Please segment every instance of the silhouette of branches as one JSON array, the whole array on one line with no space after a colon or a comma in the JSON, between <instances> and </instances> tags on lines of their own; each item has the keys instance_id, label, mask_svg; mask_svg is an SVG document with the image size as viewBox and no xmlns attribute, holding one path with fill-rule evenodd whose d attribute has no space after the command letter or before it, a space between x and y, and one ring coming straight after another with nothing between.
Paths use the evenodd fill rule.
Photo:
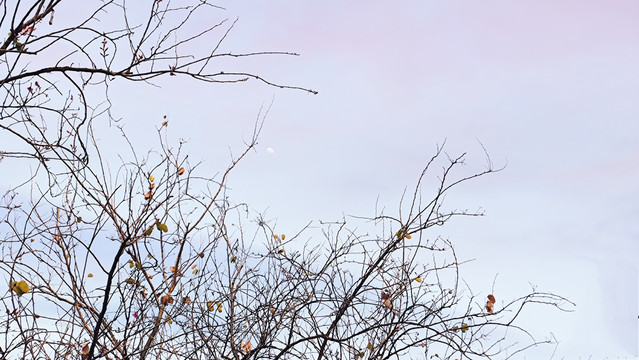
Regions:
<instances>
[{"instance_id":1,"label":"silhouette of branches","mask_svg":"<svg viewBox=\"0 0 639 360\"><path fill-rule=\"evenodd\" d=\"M130 133L120 124L96 135L96 123L112 121L109 83L117 79L148 84L163 77L186 76L199 81L229 83L256 79L267 85L316 93L300 87L280 84L249 72L223 72L218 60L257 56L292 56L290 52L227 52L222 45L237 22L223 19L200 28L202 16L219 15L222 9L207 1L105 1L82 4L60 0L38 0L27 4L2 2L1 28L7 36L0 44L2 104L0 108L1 157L30 170L28 174L18 171L12 186L0 199L1 273L7 287L0 300L6 310L0 317L0 359L297 359L482 358L507 357L540 343L531 336L526 345L510 341L509 332L531 335L516 320L529 303L565 309L570 302L555 294L535 291L510 301L475 295L460 278L461 265L452 242L438 236L437 229L454 218L483 214L449 207L445 196L459 185L497 171L488 157L486 170L465 175L460 169L466 155L448 156L441 145L427 163L411 195L400 202L396 213L382 213L335 222L312 223L295 233L283 234L272 220L227 196L229 174L256 147L265 114L261 114L246 146L215 174L190 161L182 142L171 144L166 122L155 127L158 143L144 154L135 149ZM116 148L117 156L104 151Z\"/></svg>"}]
</instances>

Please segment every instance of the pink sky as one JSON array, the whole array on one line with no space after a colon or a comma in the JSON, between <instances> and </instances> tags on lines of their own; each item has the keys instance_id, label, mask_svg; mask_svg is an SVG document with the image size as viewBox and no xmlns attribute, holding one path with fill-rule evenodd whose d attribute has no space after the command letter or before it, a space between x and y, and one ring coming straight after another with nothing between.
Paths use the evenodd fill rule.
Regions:
<instances>
[{"instance_id":1,"label":"pink sky","mask_svg":"<svg viewBox=\"0 0 639 360\"><path fill-rule=\"evenodd\" d=\"M231 51L283 50L301 53L301 57L243 59L236 65L224 65L221 70L250 70L282 83L309 87L320 92L317 96L271 88L255 82L234 86L212 86L173 79L165 87L189 87L179 95L160 89L147 89L122 114L131 129L142 133L147 125L136 120L166 115L180 121L172 135L189 139L193 156L214 165L227 160L228 148L242 147L242 136L249 136L259 107L275 100L263 132L261 146L276 149L273 154L263 151L249 157L232 178L233 196L274 217L281 228L299 229L312 220L336 220L345 214L372 215L377 198L389 208L394 208L406 186L411 187L436 144L447 138L449 153L470 152L469 165L474 169L483 166L481 140L497 164L509 164L505 170L461 189L448 200L463 207L486 209L486 218L451 223L442 233L451 237L462 257L477 259L462 269L462 275L481 292L490 287L497 271L501 297L517 296L530 290L530 283L565 296L577 304L576 312L568 314L533 309L525 318L531 331L542 338L552 332L561 342L553 359L637 358L638 279L637 274L639 195L639 32L639 1L445 1L388 3L379 1L328 1L316 3L277 1L222 2L229 10L221 15L241 19L224 47ZM533 349L529 358L550 358L553 348ZM120 101L132 101L124 90Z\"/></svg>"},{"instance_id":2,"label":"pink sky","mask_svg":"<svg viewBox=\"0 0 639 360\"><path fill-rule=\"evenodd\" d=\"M389 205L411 181L436 143L447 137L452 150L477 150L476 139L481 140L497 162L509 162L505 172L482 181L472 194L460 194L471 206L480 205L487 210L488 217L468 225L472 230L451 226L461 254L477 259L468 273L485 271L487 264L500 264L500 285L524 290L530 281L542 288L564 293L579 305L573 314L530 314L537 334L553 332L562 342L554 358L612 358L637 355L637 279L639 174L639 45L639 3L632 1L512 1L400 3L390 6L383 2L330 2L296 5L277 0L266 5L255 1L229 6L230 13L239 15L240 48L272 48L298 51L303 55L272 75L297 84L305 84L321 92L317 97L276 93L275 107L265 141L279 150L268 168L304 163L302 174L287 173L286 186L275 181L264 184L275 193L264 199L274 217L296 205L292 202L276 205L285 194L319 205L308 211L310 216L343 209L348 213L369 211L377 195ZM325 202L308 194L321 185L331 195ZM497 250L485 251L480 244L497 240ZM312 168L330 170L329 176ZM296 129L293 138L288 137L289 129ZM483 282L469 274L471 281Z\"/></svg>"},{"instance_id":3,"label":"pink sky","mask_svg":"<svg viewBox=\"0 0 639 360\"><path fill-rule=\"evenodd\" d=\"M447 151L453 154L469 151L469 169L480 169L484 164L480 140L497 165L508 164L504 171L461 188L447 199L460 207L486 209L486 218L451 222L440 234L451 237L461 258L476 260L462 267L462 276L480 293L488 291L497 272L500 298L516 297L530 291L530 285L565 296L578 305L573 314L534 308L524 316L525 326L541 340L551 332L561 341L553 359L638 358L639 281L638 277L639 229L639 1L629 0L430 1L426 2L338 1L310 2L220 1L228 10L219 16L241 19L223 47L234 52L267 50L299 52L301 57L268 57L241 59L221 65L220 71L249 70L275 82L318 89L319 95L280 90L252 81L242 84L213 86L175 77L161 82L162 87L131 93L130 84L110 83L116 114L133 134L147 134L153 120L168 115L172 137L189 139L191 157L216 170L227 165L229 150L243 148L243 138L250 136L259 108L274 101L260 141L260 152L251 155L231 177L232 196L278 220L278 227L294 233L312 220L338 220L346 214L372 216L377 202L394 210L405 188L411 187L438 143L447 139ZM553 347L531 350L529 359L550 359ZM204 27L219 19L201 18ZM143 136L135 146L145 146Z\"/></svg>"}]
</instances>

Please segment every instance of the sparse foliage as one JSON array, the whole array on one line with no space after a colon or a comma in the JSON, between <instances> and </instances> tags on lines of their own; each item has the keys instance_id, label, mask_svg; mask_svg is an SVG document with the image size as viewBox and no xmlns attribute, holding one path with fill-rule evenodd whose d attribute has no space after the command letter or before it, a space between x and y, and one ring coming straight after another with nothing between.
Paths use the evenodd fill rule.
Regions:
<instances>
[{"instance_id":1,"label":"sparse foliage","mask_svg":"<svg viewBox=\"0 0 639 360\"><path fill-rule=\"evenodd\" d=\"M289 53L219 53L219 49L234 24L224 20L202 29L192 28L191 19L222 10L207 1L177 2L154 0L143 4L113 1L92 2L84 17L62 0L4 3L0 27L7 36L0 48L3 99L0 116L3 165L33 166L25 179L17 176L0 203L2 250L0 269L6 290L0 300L7 311L0 316L0 357L44 359L305 359L472 358L514 354L530 345L510 344L504 330L527 332L514 322L526 304L539 303L560 307L566 300L554 294L534 292L513 300L499 299L499 295L476 295L460 282L460 264L451 241L438 237L435 229L457 216L478 216L482 213L454 210L444 204L445 195L459 184L496 171L490 162L486 171L468 175L457 172L465 156L449 157L440 146L426 166L412 194L399 205L397 215L380 213L371 217L314 225L293 233L278 230L274 222L227 197L227 180L236 165L255 147L265 114L260 115L254 132L245 149L215 176L188 160L182 143L171 145L167 119L147 120L158 140L155 150L138 153L124 127L114 126L129 147L116 158L103 153L107 143L94 133L96 121L110 122L109 82L115 79L148 83L162 76L187 76L207 82L237 82L253 78L273 86L312 92L301 88L276 84L251 73L226 73L214 68L216 59L264 55L294 55Z\"/></svg>"}]
</instances>

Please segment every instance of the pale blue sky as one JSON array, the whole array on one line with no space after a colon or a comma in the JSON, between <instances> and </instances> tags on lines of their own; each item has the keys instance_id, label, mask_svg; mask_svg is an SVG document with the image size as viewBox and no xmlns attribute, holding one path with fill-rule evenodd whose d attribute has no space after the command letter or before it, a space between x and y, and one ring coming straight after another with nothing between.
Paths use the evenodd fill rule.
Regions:
<instances>
[{"instance_id":1,"label":"pale blue sky","mask_svg":"<svg viewBox=\"0 0 639 360\"><path fill-rule=\"evenodd\" d=\"M335 220L345 215L373 215L376 198L389 209L395 209L404 188L411 187L438 143L446 139L448 153L469 152L469 169L480 169L484 165L480 139L497 165L508 163L505 171L470 183L449 196L451 204L468 209L485 208L486 218L453 221L441 232L452 239L461 258L476 260L462 267L462 275L478 293L488 293L497 272L496 294L505 299L525 294L533 283L540 290L555 292L577 303L576 312L565 314L542 307L531 308L523 318L531 332L542 339L552 331L561 342L553 359L637 358L638 327L639 178L639 2L628 0L425 1L421 2L341 1L303 2L275 1L221 1L228 10L219 16L240 20L223 47L234 52L272 50L300 52L300 57L269 57L235 60L220 67L224 71L252 71L278 83L308 87L319 91L319 95L272 88L254 81L235 85L209 85L172 77L158 83L162 89L113 85L116 115L122 116L127 128L143 137L167 113L172 136L187 138L191 159L202 159L212 169L221 170L228 161L228 146L238 152L251 133L259 108L274 101L256 153L251 155L231 177L232 196L277 219L279 228L293 232L312 220ZM528 358L550 358L553 348L533 349ZM206 25L219 19L200 19Z\"/></svg>"},{"instance_id":2,"label":"pale blue sky","mask_svg":"<svg viewBox=\"0 0 639 360\"><path fill-rule=\"evenodd\" d=\"M529 282L544 290L558 292L578 304L575 313L561 314L539 306L525 317L540 339L552 331L561 342L554 358L630 358L637 355L638 280L636 255L639 251L639 102L639 6L635 1L443 1L389 3L377 1L330 1L318 3L267 2L227 2L229 18L241 18L227 48L234 50L288 50L301 53L301 58L257 60L245 63L271 79L319 90L319 96L270 89L256 84L202 91L204 96L224 96L226 103L205 117L214 130L229 118L243 124L246 135L260 105L276 98L262 137L261 149L272 146L276 153L260 152L247 161L233 179L237 196L244 196L258 210L266 209L283 226L299 227L308 220L339 218L342 214L372 215L377 196L389 209L395 206L403 189L412 184L436 144L447 138L449 152L470 151L470 166L482 167L480 139L497 164L509 163L503 172L461 188L449 199L461 207L486 209L486 218L456 221L443 231L453 238L462 257L477 259L461 271L476 291L488 291L498 271L497 291L511 297L531 289ZM553 349L546 348L530 354L528 358L549 358ZM201 136L189 135L195 147Z\"/></svg>"}]
</instances>

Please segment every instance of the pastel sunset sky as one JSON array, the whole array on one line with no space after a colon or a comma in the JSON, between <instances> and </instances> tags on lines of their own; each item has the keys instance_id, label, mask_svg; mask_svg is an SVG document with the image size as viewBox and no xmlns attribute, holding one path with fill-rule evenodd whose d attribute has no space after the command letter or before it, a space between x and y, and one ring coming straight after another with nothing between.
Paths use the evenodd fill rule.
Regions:
<instances>
[{"instance_id":1,"label":"pastel sunset sky","mask_svg":"<svg viewBox=\"0 0 639 360\"><path fill-rule=\"evenodd\" d=\"M446 199L452 207L485 210L485 217L452 221L432 234L450 238L461 259L475 259L461 267L461 275L473 290L484 296L494 290L498 300L519 297L534 289L560 294L577 304L569 314L542 306L532 307L521 317L521 325L542 341L552 333L560 345L529 349L526 359L638 359L639 275L639 1L627 0L350 1L225 1L217 19L199 18L204 27L225 18L238 21L220 50L233 52L284 51L299 53L299 57L268 56L220 62L220 71L249 71L279 84L300 86L319 91L318 95L266 86L256 81L230 85L198 83L178 76L158 81L159 88L137 84L133 93L129 83L115 82L111 86L115 114L132 134L144 134L167 114L172 137L189 139L186 147L191 159L218 171L228 164L229 150L238 152L251 134L260 109L270 107L257 152L250 155L231 177L231 197L276 220L279 228L294 234L311 221L343 219L347 215L373 216L376 204L394 212L405 189L411 189L438 144L446 143L445 151L454 156L467 151L467 171L481 171L486 163L482 144L497 167L505 166L505 170L465 184Z\"/></svg>"},{"instance_id":2,"label":"pastel sunset sky","mask_svg":"<svg viewBox=\"0 0 639 360\"><path fill-rule=\"evenodd\" d=\"M542 339L553 332L560 346L533 349L526 357L562 359L637 358L638 340L639 165L639 4L634 1L541 1L428 1L422 2L342 1L306 2L268 1L226 2L229 18L240 17L228 48L234 50L286 50L301 53L300 58L246 61L246 65L278 82L306 86L320 92L317 96L250 85L239 89L220 88L216 96L237 97L214 114L218 118L232 117L250 123L260 105L275 100L264 129L262 144L275 150L273 154L261 151L234 177L236 194L247 197L254 208L268 211L281 225L299 228L309 220L336 219L344 214L372 215L376 200L388 207L396 207L404 188L412 186L425 162L445 138L449 154L469 152L469 168L484 166L480 140L496 164L507 164L505 170L459 189L449 200L461 207L485 209L487 217L453 222L441 231L452 239L462 257L475 260L462 269L462 274L476 290L488 292L497 273L496 291L507 297L528 292L532 286L566 296L577 305L572 313L562 313L542 307L532 308L524 318L530 330Z\"/></svg>"}]
</instances>

